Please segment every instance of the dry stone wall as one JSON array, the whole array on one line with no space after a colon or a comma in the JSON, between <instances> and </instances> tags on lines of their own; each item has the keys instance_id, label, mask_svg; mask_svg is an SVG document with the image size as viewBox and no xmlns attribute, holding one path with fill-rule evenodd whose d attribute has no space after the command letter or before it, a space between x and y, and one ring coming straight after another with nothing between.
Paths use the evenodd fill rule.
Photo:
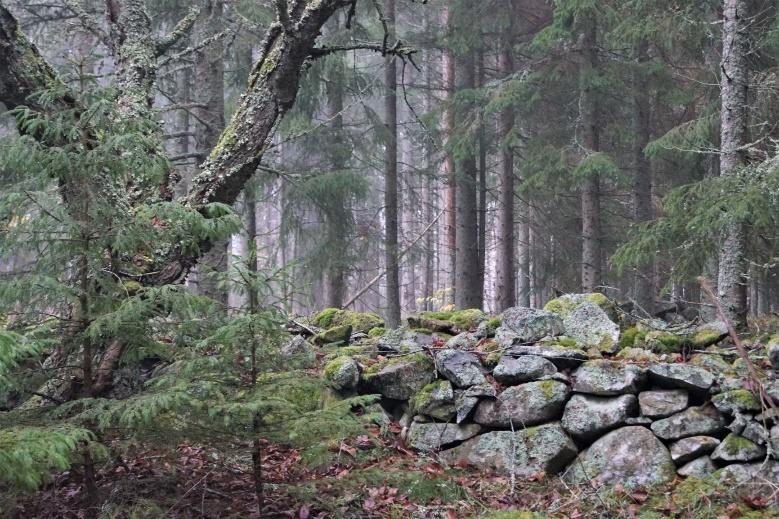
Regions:
<instances>
[{"instance_id":1,"label":"dry stone wall","mask_svg":"<svg viewBox=\"0 0 779 519\"><path fill-rule=\"evenodd\" d=\"M596 482L629 486L647 486L672 480L676 475L701 477L712 474L740 481L758 477L779 483L779 464L772 459L779 450L779 427L745 386L745 370L730 350L716 345L726 336L723 323L671 325L654 321L639 322L600 294L573 294L551 301L544 310L514 307L503 313L500 321L473 312L470 320L452 328L461 333L448 337L425 330L404 329L378 333L368 330L350 346L342 344L331 347L324 375L332 388L344 394L379 393L385 410L399 418L406 444L422 452L437 452L441 459L523 477L539 474L560 475L570 483ZM431 324L446 330L444 315L413 316L412 324ZM779 387L769 370L765 383L770 395L779 398ZM779 345L769 345L768 356L779 366Z\"/></svg>"}]
</instances>

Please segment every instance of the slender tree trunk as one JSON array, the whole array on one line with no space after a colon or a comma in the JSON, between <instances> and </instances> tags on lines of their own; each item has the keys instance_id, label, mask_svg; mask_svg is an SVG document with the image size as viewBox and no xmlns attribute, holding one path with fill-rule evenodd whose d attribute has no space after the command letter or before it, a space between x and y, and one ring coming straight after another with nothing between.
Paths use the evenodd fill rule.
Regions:
<instances>
[{"instance_id":1,"label":"slender tree trunk","mask_svg":"<svg viewBox=\"0 0 779 519\"><path fill-rule=\"evenodd\" d=\"M497 227L496 284L496 311L501 312L510 307L514 306L516 297L515 290L515 227L514 218L515 198L514 175L514 156L513 149L508 144L504 143L501 148L501 168ZM512 39L509 29L503 36L498 61L499 76L505 78L514 72L514 68L512 52ZM500 112L499 129L500 138L505 140L513 130L514 122L514 112L512 106L508 105ZM528 296L528 290L523 295ZM527 243L521 245L526 248Z\"/></svg>"},{"instance_id":2,"label":"slender tree trunk","mask_svg":"<svg viewBox=\"0 0 779 519\"><path fill-rule=\"evenodd\" d=\"M650 162L644 151L650 140L650 99L640 70L635 75L634 86L634 145L633 216L636 223L646 222L652 219L651 193L652 189L652 172ZM637 271L634 278L634 297L638 305L651 315L654 311L654 300L655 292L653 284L654 260L652 259L643 270ZM647 44L646 40L641 40L636 49L637 66L641 67L648 58L647 53Z\"/></svg>"},{"instance_id":3,"label":"slender tree trunk","mask_svg":"<svg viewBox=\"0 0 779 519\"><path fill-rule=\"evenodd\" d=\"M582 59L579 73L580 89L580 144L583 148L582 153L584 157L600 150L599 136L599 118L596 95L593 85L593 76L598 69L597 56L597 26L594 17L586 16L581 20L582 38ZM595 291L601 283L601 233L600 182L597 175L591 173L583 181L581 197L582 227L582 258L581 279L582 289L588 292Z\"/></svg>"},{"instance_id":4,"label":"slender tree trunk","mask_svg":"<svg viewBox=\"0 0 779 519\"><path fill-rule=\"evenodd\" d=\"M748 93L748 65L747 61L749 21L748 4L747 0L724 0L723 44L721 68L721 134L720 175L725 176L737 175L746 163L746 151L742 148L747 143ZM747 306L745 249L746 245L745 229L742 224L734 222L725 230L719 260L718 295L728 317L740 328L746 325Z\"/></svg>"},{"instance_id":5,"label":"slender tree trunk","mask_svg":"<svg viewBox=\"0 0 779 519\"><path fill-rule=\"evenodd\" d=\"M385 259L387 272L386 277L387 302L386 323L389 328L397 328L400 324L400 298L398 252L398 172L397 161L398 157L397 132L397 79L396 62L394 56L386 56L384 65L385 81L385 118L387 142L385 149L385 179L384 194L385 216ZM384 0L384 14L390 35L390 40L394 40L395 20L395 0Z\"/></svg>"},{"instance_id":6,"label":"slender tree trunk","mask_svg":"<svg viewBox=\"0 0 779 519\"><path fill-rule=\"evenodd\" d=\"M436 227L428 232L424 239L425 247L424 256L425 266L424 271L423 310L431 310L430 299L434 293L435 273L435 249L437 242ZM424 181L425 191L425 198L424 219L426 225L433 220L436 209L436 192L434 188L433 179L434 149L430 135L426 135L424 148L425 152L425 177ZM432 62L428 53L425 76L426 87L425 92L425 107L427 113L431 113L433 109L432 82ZM429 14L425 15L425 27L429 31Z\"/></svg>"},{"instance_id":7,"label":"slender tree trunk","mask_svg":"<svg viewBox=\"0 0 779 519\"><path fill-rule=\"evenodd\" d=\"M456 207L457 185L454 158L450 150L446 150L444 158L444 175L446 184L445 203L446 212L445 219L445 229L448 273L447 286L453 292L450 301L455 302L454 296L456 281L456 228L457 218ZM442 65L442 71L445 109L442 124L442 139L445 147L449 144L454 130L455 110L452 104L452 99L455 89L455 63L454 54L451 48L447 46L443 48ZM443 25L449 33L453 33L456 29L453 25L452 18L452 8L449 4L445 4L442 9Z\"/></svg>"},{"instance_id":8,"label":"slender tree trunk","mask_svg":"<svg viewBox=\"0 0 779 519\"><path fill-rule=\"evenodd\" d=\"M483 288L485 286L486 258L486 244L487 232L486 228L487 216L487 154L486 129L483 121L478 130L479 134L478 176L478 260L479 276L478 285ZM478 74L477 83L479 87L484 87L485 79L484 49L480 47L478 55ZM481 298L483 305L483 294Z\"/></svg>"},{"instance_id":9,"label":"slender tree trunk","mask_svg":"<svg viewBox=\"0 0 779 519\"><path fill-rule=\"evenodd\" d=\"M456 229L455 270L457 274L455 282L455 306L459 308L480 308L482 304L482 288L479 283L478 224L477 191L477 170L476 157L469 151L458 163L456 179ZM464 55L458 56L457 69L460 90L473 89L475 85L474 54L467 51ZM458 105L457 110L461 116L467 116L472 107Z\"/></svg>"}]
</instances>

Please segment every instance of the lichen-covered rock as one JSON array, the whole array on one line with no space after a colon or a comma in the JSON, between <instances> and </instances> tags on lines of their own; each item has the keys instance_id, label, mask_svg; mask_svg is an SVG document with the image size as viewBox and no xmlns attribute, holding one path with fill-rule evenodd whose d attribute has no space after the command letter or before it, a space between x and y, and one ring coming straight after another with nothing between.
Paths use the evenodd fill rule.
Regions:
<instances>
[{"instance_id":1,"label":"lichen-covered rock","mask_svg":"<svg viewBox=\"0 0 779 519\"><path fill-rule=\"evenodd\" d=\"M698 353L694 354L690 357L689 364L703 368L713 373L723 373L730 370L731 366L728 362L724 360L720 354L713 352L711 353Z\"/></svg>"},{"instance_id":2,"label":"lichen-covered rock","mask_svg":"<svg viewBox=\"0 0 779 519\"><path fill-rule=\"evenodd\" d=\"M459 350L467 350L475 348L478 342L478 340L475 335L469 332L463 332L447 340L445 344L445 348Z\"/></svg>"},{"instance_id":3,"label":"lichen-covered rock","mask_svg":"<svg viewBox=\"0 0 779 519\"><path fill-rule=\"evenodd\" d=\"M434 379L434 365L432 359L423 353L412 354L389 358L370 366L363 371L362 378L369 390L379 393L388 398L400 400L407 400Z\"/></svg>"},{"instance_id":4,"label":"lichen-covered rock","mask_svg":"<svg viewBox=\"0 0 779 519\"><path fill-rule=\"evenodd\" d=\"M399 354L414 353L423 351L425 347L433 346L434 342L434 338L430 335L404 329L387 330L382 336L377 343L377 349L381 352L386 352Z\"/></svg>"},{"instance_id":5,"label":"lichen-covered rock","mask_svg":"<svg viewBox=\"0 0 779 519\"><path fill-rule=\"evenodd\" d=\"M317 314L313 320L316 326L327 329L337 326L344 326L349 325L355 333L367 333L373 328L384 326L384 320L379 316L372 313L365 313L357 312L335 308L326 308Z\"/></svg>"},{"instance_id":6,"label":"lichen-covered rock","mask_svg":"<svg viewBox=\"0 0 779 519\"><path fill-rule=\"evenodd\" d=\"M623 395L615 397L605 397L575 394L567 402L561 422L563 428L577 441L589 441L618 426L623 425L628 417L635 414L637 410L636 397L632 395Z\"/></svg>"},{"instance_id":7,"label":"lichen-covered rock","mask_svg":"<svg viewBox=\"0 0 779 519\"><path fill-rule=\"evenodd\" d=\"M547 336L554 337L563 333L563 324L561 319L557 314L542 310L523 307L513 307L504 311L501 316L501 332L507 336L511 335L515 344L533 343Z\"/></svg>"},{"instance_id":8,"label":"lichen-covered rock","mask_svg":"<svg viewBox=\"0 0 779 519\"><path fill-rule=\"evenodd\" d=\"M741 433L742 436L759 445L765 445L766 441L768 440L769 434L762 423L752 420L747 423Z\"/></svg>"},{"instance_id":9,"label":"lichen-covered rock","mask_svg":"<svg viewBox=\"0 0 779 519\"><path fill-rule=\"evenodd\" d=\"M566 294L551 300L544 306L544 310L558 314L564 319L574 310L583 303L593 303L600 307L612 321L617 322L619 318L619 314L617 309L617 305L607 297L600 293L595 292L591 293Z\"/></svg>"},{"instance_id":10,"label":"lichen-covered rock","mask_svg":"<svg viewBox=\"0 0 779 519\"><path fill-rule=\"evenodd\" d=\"M359 381L360 372L359 366L355 360L348 356L341 356L334 359L325 366L323 371L324 377L329 386L338 391L342 391L352 389L356 387Z\"/></svg>"},{"instance_id":11,"label":"lichen-covered rock","mask_svg":"<svg viewBox=\"0 0 779 519\"><path fill-rule=\"evenodd\" d=\"M478 434L481 428L478 424L474 424L458 425L450 423L422 423L415 421L410 424L408 435L408 442L411 447L421 451L431 451L440 449L449 445L469 439Z\"/></svg>"},{"instance_id":12,"label":"lichen-covered rock","mask_svg":"<svg viewBox=\"0 0 779 519\"><path fill-rule=\"evenodd\" d=\"M321 345L333 343L341 343L348 344L350 340L353 331L352 326L347 324L348 325L339 325L328 329L314 336L314 340L315 344Z\"/></svg>"},{"instance_id":13,"label":"lichen-covered rock","mask_svg":"<svg viewBox=\"0 0 779 519\"><path fill-rule=\"evenodd\" d=\"M575 371L574 376L575 381L573 387L573 392L585 393L603 396L611 396L638 392L644 384L646 378L643 368L637 365L605 360L593 360L584 363Z\"/></svg>"},{"instance_id":14,"label":"lichen-covered rock","mask_svg":"<svg viewBox=\"0 0 779 519\"><path fill-rule=\"evenodd\" d=\"M721 443L719 439L709 436L692 436L677 441L670 445L670 449L671 457L677 465L681 465L701 456L713 452Z\"/></svg>"},{"instance_id":15,"label":"lichen-covered rock","mask_svg":"<svg viewBox=\"0 0 779 519\"><path fill-rule=\"evenodd\" d=\"M763 458L766 453L765 447L759 445L741 436L734 434L729 434L724 439L711 454L711 460L725 462L747 462L757 460Z\"/></svg>"},{"instance_id":16,"label":"lichen-covered rock","mask_svg":"<svg viewBox=\"0 0 779 519\"><path fill-rule=\"evenodd\" d=\"M280 351L283 356L290 357L299 367L304 368L314 367L316 363L316 353L312 345L301 335L295 335L290 340Z\"/></svg>"},{"instance_id":17,"label":"lichen-covered rock","mask_svg":"<svg viewBox=\"0 0 779 519\"><path fill-rule=\"evenodd\" d=\"M771 460L763 462L748 463L744 464L740 463L731 464L715 472L713 476L724 483L735 484L742 484L749 483L751 491L756 492L759 496L760 490L757 485L766 485L768 491L774 491L776 485L779 485L779 462Z\"/></svg>"},{"instance_id":18,"label":"lichen-covered rock","mask_svg":"<svg viewBox=\"0 0 779 519\"><path fill-rule=\"evenodd\" d=\"M486 379L484 375L482 366L477 356L471 353L452 349L444 349L437 353L435 359L435 364L438 371L458 388L464 388L485 383Z\"/></svg>"},{"instance_id":19,"label":"lichen-covered rock","mask_svg":"<svg viewBox=\"0 0 779 519\"><path fill-rule=\"evenodd\" d=\"M508 387L494 400L481 400L472 419L476 422L489 427L518 428L527 427L550 421L556 418L560 415L569 393L569 389L566 384L552 380L545 380Z\"/></svg>"},{"instance_id":20,"label":"lichen-covered rock","mask_svg":"<svg viewBox=\"0 0 779 519\"><path fill-rule=\"evenodd\" d=\"M555 343L541 343L534 345L520 345L502 344L498 341L502 346L510 348L506 351L506 355L518 357L524 355L530 355L539 356L551 361L556 366L560 369L573 368L578 366L588 359L588 354L579 348L563 346ZM498 340L498 335L495 339Z\"/></svg>"},{"instance_id":21,"label":"lichen-covered rock","mask_svg":"<svg viewBox=\"0 0 779 519\"><path fill-rule=\"evenodd\" d=\"M500 383L506 385L514 385L540 379L553 374L558 370L552 362L542 357L529 355L525 355L518 357L503 356L493 371L493 377Z\"/></svg>"},{"instance_id":22,"label":"lichen-covered rock","mask_svg":"<svg viewBox=\"0 0 779 519\"><path fill-rule=\"evenodd\" d=\"M654 363L649 366L647 370L651 381L662 387L673 388L686 389L698 392L704 392L709 390L714 382L714 376L707 370L700 367L684 364Z\"/></svg>"},{"instance_id":23,"label":"lichen-covered rock","mask_svg":"<svg viewBox=\"0 0 779 519\"><path fill-rule=\"evenodd\" d=\"M779 371L779 336L774 336L767 342L766 347L766 351L770 362L772 366L775 371Z\"/></svg>"},{"instance_id":24,"label":"lichen-covered rock","mask_svg":"<svg viewBox=\"0 0 779 519\"><path fill-rule=\"evenodd\" d=\"M752 412L760 412L762 409L761 403L755 394L748 390L744 389L737 389L735 390L727 391L716 395L712 398L712 402L717 409L721 412L729 414Z\"/></svg>"},{"instance_id":25,"label":"lichen-covered rock","mask_svg":"<svg viewBox=\"0 0 779 519\"><path fill-rule=\"evenodd\" d=\"M647 349L636 347L626 347L617 352L616 358L625 361L639 363L644 363L655 362L659 360L659 356Z\"/></svg>"},{"instance_id":26,"label":"lichen-covered rock","mask_svg":"<svg viewBox=\"0 0 779 519\"><path fill-rule=\"evenodd\" d=\"M512 473L521 478L526 478L539 473L554 474L563 469L577 454L576 447L557 422L515 431L500 431L488 432L470 440L446 453L446 458L453 462L462 462L508 474Z\"/></svg>"},{"instance_id":27,"label":"lichen-covered rock","mask_svg":"<svg viewBox=\"0 0 779 519\"><path fill-rule=\"evenodd\" d=\"M474 332L474 336L479 339L494 337L498 328L502 325L502 320L500 316L494 317L481 321L478 325L476 331Z\"/></svg>"},{"instance_id":28,"label":"lichen-covered rock","mask_svg":"<svg viewBox=\"0 0 779 519\"><path fill-rule=\"evenodd\" d=\"M657 390L641 392L638 397L640 409L642 415L653 419L660 418L665 418L683 410L688 406L689 396L687 390L677 389L675 390Z\"/></svg>"},{"instance_id":29,"label":"lichen-covered rock","mask_svg":"<svg viewBox=\"0 0 779 519\"><path fill-rule=\"evenodd\" d=\"M709 455L701 457L690 461L677 469L678 476L691 477L702 479L710 475L715 472L716 468Z\"/></svg>"},{"instance_id":30,"label":"lichen-covered rock","mask_svg":"<svg viewBox=\"0 0 779 519\"><path fill-rule=\"evenodd\" d=\"M725 424L724 418L717 409L709 405L697 407L691 407L681 412L664 419L656 421L651 424L652 431L660 438L666 440L675 440L687 437L701 435L707 436L720 434L724 430Z\"/></svg>"},{"instance_id":31,"label":"lichen-covered rock","mask_svg":"<svg viewBox=\"0 0 779 519\"><path fill-rule=\"evenodd\" d=\"M717 343L724 339L728 334L728 329L726 323L722 321L715 321L704 323L696 327L691 335L686 338L688 343L695 349L702 349Z\"/></svg>"},{"instance_id":32,"label":"lichen-covered rock","mask_svg":"<svg viewBox=\"0 0 779 519\"><path fill-rule=\"evenodd\" d=\"M476 408L481 398L488 397L496 397L497 393L496 389L488 383L482 384L459 390L455 390L455 399L456 423L461 423L470 416L471 412Z\"/></svg>"},{"instance_id":33,"label":"lichen-covered rock","mask_svg":"<svg viewBox=\"0 0 779 519\"><path fill-rule=\"evenodd\" d=\"M455 413L455 397L453 388L451 384L448 380L439 380L430 383L424 387L412 397L410 404L412 412L425 415L440 420L445 421L451 418Z\"/></svg>"},{"instance_id":34,"label":"lichen-covered rock","mask_svg":"<svg viewBox=\"0 0 779 519\"><path fill-rule=\"evenodd\" d=\"M563 323L566 335L574 339L581 345L585 347L593 347L604 353L615 353L620 349L619 342L619 326L595 303L588 301L583 301L563 318Z\"/></svg>"},{"instance_id":35,"label":"lichen-covered rock","mask_svg":"<svg viewBox=\"0 0 779 519\"><path fill-rule=\"evenodd\" d=\"M621 484L627 487L646 487L671 481L676 475L675 467L668 449L646 428L639 426L626 426L608 433L594 442L590 447L581 453L569 466L563 478L570 483L581 484L593 480L598 484Z\"/></svg>"}]
</instances>

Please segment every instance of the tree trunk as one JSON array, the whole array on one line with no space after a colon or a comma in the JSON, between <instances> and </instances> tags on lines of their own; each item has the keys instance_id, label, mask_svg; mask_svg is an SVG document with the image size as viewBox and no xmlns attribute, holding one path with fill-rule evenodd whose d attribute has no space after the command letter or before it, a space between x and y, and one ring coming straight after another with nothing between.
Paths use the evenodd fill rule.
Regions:
<instances>
[{"instance_id":1,"label":"tree trunk","mask_svg":"<svg viewBox=\"0 0 779 519\"><path fill-rule=\"evenodd\" d=\"M496 311L500 312L515 305L515 235L514 212L515 203L514 170L514 156L513 149L505 142L501 148L501 163L497 231L496 278ZM508 29L503 37L498 58L498 66L499 76L503 78L507 77L514 72L512 49L512 38ZM508 105L501 111L499 118L499 136L505 141L513 130L514 122L514 112L512 106Z\"/></svg>"},{"instance_id":2,"label":"tree trunk","mask_svg":"<svg viewBox=\"0 0 779 519\"><path fill-rule=\"evenodd\" d=\"M597 25L593 16L584 16L581 21L582 39L582 59L580 67L580 97L579 101L581 125L580 130L580 144L583 148L582 153L585 159L589 154L599 151L599 119L596 95L593 85L593 75L598 70L597 55ZM582 227L582 255L581 278L582 289L586 292L594 292L601 283L601 238L600 183L597 174L588 174L583 181L581 197Z\"/></svg>"},{"instance_id":3,"label":"tree trunk","mask_svg":"<svg viewBox=\"0 0 779 519\"><path fill-rule=\"evenodd\" d=\"M747 142L747 127L748 107L747 103L748 83L748 8L746 0L724 0L723 40L721 70L721 132L720 175L725 176L737 175L746 163L746 150L742 148ZM718 296L727 315L738 328L745 326L747 309L745 248L746 244L745 230L742 223L734 222L725 231L719 259Z\"/></svg>"},{"instance_id":4,"label":"tree trunk","mask_svg":"<svg viewBox=\"0 0 779 519\"><path fill-rule=\"evenodd\" d=\"M384 67L385 79L385 116L386 132L384 194L385 218L385 260L387 272L386 277L386 288L387 300L386 323L389 328L396 328L400 326L400 296L398 254L398 169L397 162L398 156L397 133L397 74L395 57L387 55L385 59ZM395 0L384 0L384 14L388 28L390 41L394 40L395 22Z\"/></svg>"},{"instance_id":5,"label":"tree trunk","mask_svg":"<svg viewBox=\"0 0 779 519\"><path fill-rule=\"evenodd\" d=\"M455 270L457 274L455 282L455 306L459 308L482 308L482 288L479 282L479 277L477 185L477 170L476 157L470 151L458 162L456 180L456 229ZM457 64L458 68L459 90L474 89L475 85L474 56L472 52L468 52L458 57ZM472 106L462 106L458 104L457 113L465 117L471 110ZM461 128L465 126L458 123Z\"/></svg>"},{"instance_id":6,"label":"tree trunk","mask_svg":"<svg viewBox=\"0 0 779 519\"><path fill-rule=\"evenodd\" d=\"M457 220L456 207L456 197L457 187L454 157L450 150L446 150L444 158L444 175L446 184L445 203L446 212L445 219L445 225L447 268L448 268L447 287L452 293L448 301L455 302L454 296L456 281L456 224ZM455 59L451 47L445 46L443 50L442 62L443 94L445 107L442 124L442 139L445 148L449 145L454 128L455 113L452 104L452 99L455 89ZM456 30L452 20L452 7L446 3L442 8L442 21L446 31L451 34Z\"/></svg>"},{"instance_id":7,"label":"tree trunk","mask_svg":"<svg viewBox=\"0 0 779 519\"><path fill-rule=\"evenodd\" d=\"M652 188L652 172L650 162L644 151L650 140L650 101L648 93L643 81L643 77L639 69L635 76L634 85L634 145L633 212L634 222L638 224L652 220L651 192ZM635 272L634 281L634 297L637 304L651 316L654 312L654 302L655 292L653 284L654 260L651 260L643 270ZM637 67L642 67L647 60L647 42L643 39L637 46L636 51Z\"/></svg>"},{"instance_id":8,"label":"tree trunk","mask_svg":"<svg viewBox=\"0 0 779 519\"><path fill-rule=\"evenodd\" d=\"M478 144L479 148L478 163L478 267L479 271L478 286L482 287L482 292L485 285L486 261L486 246L487 232L486 228L487 216L487 152L486 129L483 120L478 131ZM484 86L485 82L484 49L480 47L478 55L478 62L477 66L478 74L477 83L480 88ZM483 292L481 298L483 306Z\"/></svg>"}]
</instances>

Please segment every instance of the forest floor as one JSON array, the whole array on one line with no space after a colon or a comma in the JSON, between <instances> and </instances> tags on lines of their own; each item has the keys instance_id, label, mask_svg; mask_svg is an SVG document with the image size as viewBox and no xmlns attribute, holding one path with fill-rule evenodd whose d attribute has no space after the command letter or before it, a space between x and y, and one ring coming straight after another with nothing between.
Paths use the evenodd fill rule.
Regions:
<instances>
[{"instance_id":1,"label":"forest floor","mask_svg":"<svg viewBox=\"0 0 779 519\"><path fill-rule=\"evenodd\" d=\"M297 450L265 443L264 450L265 502L262 517L315 518L429 517L451 519L469 517L528 519L544 517L563 518L657 518L661 517L719 519L779 517L779 508L769 505L779 494L779 488L772 496L742 488L725 488L708 480L680 479L650 492L620 488L568 487L558 478L546 478L542 473L529 480L517 480L473 469L445 466L432 457L409 452L396 438L400 428L393 424L388 432L370 428L364 435L331 447L327 462L310 469ZM107 464L96 476L102 503L100 517L121 518L167 517L172 518L259 518L249 464L238 456L229 462L212 449L182 444L173 454L143 448ZM0 496L1 516L13 518L87 518L83 505L83 487L80 474L76 470L60 473L52 484L35 494L24 496Z\"/></svg>"}]
</instances>

